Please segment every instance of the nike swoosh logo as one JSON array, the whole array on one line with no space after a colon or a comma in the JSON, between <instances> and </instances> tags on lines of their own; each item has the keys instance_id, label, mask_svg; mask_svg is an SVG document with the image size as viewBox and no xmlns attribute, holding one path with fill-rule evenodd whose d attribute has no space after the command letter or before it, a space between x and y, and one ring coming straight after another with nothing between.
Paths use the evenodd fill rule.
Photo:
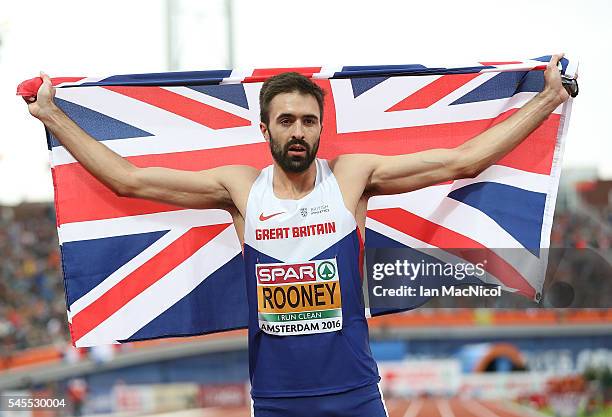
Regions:
<instances>
[{"instance_id":1,"label":"nike swoosh logo","mask_svg":"<svg viewBox=\"0 0 612 417\"><path fill-rule=\"evenodd\" d=\"M263 212L262 212L259 217L260 222L261 221L265 221L277 215L279 215L284 213L286 212L280 212L272 214L268 216L264 216Z\"/></svg>"}]
</instances>

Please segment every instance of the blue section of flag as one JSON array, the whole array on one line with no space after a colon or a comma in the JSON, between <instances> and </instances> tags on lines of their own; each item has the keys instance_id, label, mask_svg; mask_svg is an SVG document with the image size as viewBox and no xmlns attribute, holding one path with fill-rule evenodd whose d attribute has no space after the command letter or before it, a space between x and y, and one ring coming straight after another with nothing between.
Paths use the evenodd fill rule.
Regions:
<instances>
[{"instance_id":1,"label":"blue section of flag","mask_svg":"<svg viewBox=\"0 0 612 417\"><path fill-rule=\"evenodd\" d=\"M228 330L246 327L248 323L248 311L244 273L244 266L242 254L238 254L231 260L202 281L197 287L183 298L124 341L131 341L161 337L178 336L184 336L209 333L221 329Z\"/></svg>"},{"instance_id":2,"label":"blue section of flag","mask_svg":"<svg viewBox=\"0 0 612 417\"><path fill-rule=\"evenodd\" d=\"M180 86L193 85L218 84L225 78L231 75L232 70L215 70L211 71L194 71L180 72L158 73L116 75L94 82L81 83L79 86L110 86L114 85L129 86L141 85L142 86Z\"/></svg>"},{"instance_id":3,"label":"blue section of flag","mask_svg":"<svg viewBox=\"0 0 612 417\"><path fill-rule=\"evenodd\" d=\"M84 130L91 136L100 141L129 138L153 136L152 134L128 124L98 112L59 98L55 98L56 105L61 109ZM62 146L59 142L53 135L48 134L48 142L51 147Z\"/></svg>"},{"instance_id":4,"label":"blue section of flag","mask_svg":"<svg viewBox=\"0 0 612 417\"><path fill-rule=\"evenodd\" d=\"M59 142L45 126L45 133L47 146L48 150L52 150L52 148L54 145L54 143L59 143Z\"/></svg>"},{"instance_id":5,"label":"blue section of flag","mask_svg":"<svg viewBox=\"0 0 612 417\"><path fill-rule=\"evenodd\" d=\"M223 85L190 86L191 89L198 91L202 93L239 106L248 109L248 101L242 84L229 84Z\"/></svg>"},{"instance_id":6,"label":"blue section of flag","mask_svg":"<svg viewBox=\"0 0 612 417\"><path fill-rule=\"evenodd\" d=\"M387 65L365 66L343 66L342 72L351 72L351 74L356 74L365 72L370 71L378 71L401 70L418 70L427 69L427 67L423 65L419 64L406 64L404 65Z\"/></svg>"},{"instance_id":7,"label":"blue section of flag","mask_svg":"<svg viewBox=\"0 0 612 417\"><path fill-rule=\"evenodd\" d=\"M63 266L65 278L70 284L66 286L67 304L70 305L95 287L113 273L147 248L167 233L167 230L140 234L69 242L64 243L61 248Z\"/></svg>"},{"instance_id":8,"label":"blue section of flag","mask_svg":"<svg viewBox=\"0 0 612 417\"><path fill-rule=\"evenodd\" d=\"M540 241L546 198L545 194L530 191L507 185L491 182L482 182L471 184L451 192L448 197L469 205L485 213L511 235L535 256L539 256Z\"/></svg>"},{"instance_id":9,"label":"blue section of flag","mask_svg":"<svg viewBox=\"0 0 612 417\"><path fill-rule=\"evenodd\" d=\"M365 78L351 78L351 84L353 91L353 95L355 98L357 97L366 91L374 87L384 81L390 77L367 77Z\"/></svg>"},{"instance_id":10,"label":"blue section of flag","mask_svg":"<svg viewBox=\"0 0 612 417\"><path fill-rule=\"evenodd\" d=\"M495 68L492 66L481 66L454 68L450 68L434 67L430 68L420 65L399 65L377 66L349 66L343 67L341 71L334 73L333 78L366 77L386 76L384 77L403 75L439 75L458 74L477 73L484 69Z\"/></svg>"},{"instance_id":11,"label":"blue section of flag","mask_svg":"<svg viewBox=\"0 0 612 417\"><path fill-rule=\"evenodd\" d=\"M341 71L334 73L333 78L347 78L351 77L351 79L358 77L364 78L369 77L383 76L386 78L393 74L428 71L435 69L416 64L409 64L407 65L393 65L371 66L344 66Z\"/></svg>"},{"instance_id":12,"label":"blue section of flag","mask_svg":"<svg viewBox=\"0 0 612 417\"><path fill-rule=\"evenodd\" d=\"M515 72L504 72L500 73L450 104L453 105L483 101L508 98L519 92L541 92L544 86L543 71L517 71Z\"/></svg>"}]
</instances>

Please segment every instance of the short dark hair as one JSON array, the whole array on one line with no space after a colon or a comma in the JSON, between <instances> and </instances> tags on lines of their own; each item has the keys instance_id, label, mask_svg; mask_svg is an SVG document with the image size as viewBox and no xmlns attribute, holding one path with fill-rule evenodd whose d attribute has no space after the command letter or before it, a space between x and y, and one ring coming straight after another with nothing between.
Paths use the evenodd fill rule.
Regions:
<instances>
[{"instance_id":1,"label":"short dark hair","mask_svg":"<svg viewBox=\"0 0 612 417\"><path fill-rule=\"evenodd\" d=\"M263 123L269 125L269 105L273 98L279 94L286 93L298 92L305 95L311 95L316 99L320 110L320 122L323 118L324 98L325 92L317 85L308 78L296 72L286 72L271 77L266 80L262 86L259 94L260 114L260 118Z\"/></svg>"}]
</instances>

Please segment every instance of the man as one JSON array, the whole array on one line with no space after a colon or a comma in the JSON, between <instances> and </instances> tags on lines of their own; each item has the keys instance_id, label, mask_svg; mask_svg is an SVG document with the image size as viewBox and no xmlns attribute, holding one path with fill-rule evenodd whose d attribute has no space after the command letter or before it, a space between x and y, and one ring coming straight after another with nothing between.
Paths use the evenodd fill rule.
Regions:
<instances>
[{"instance_id":1,"label":"man","mask_svg":"<svg viewBox=\"0 0 612 417\"><path fill-rule=\"evenodd\" d=\"M156 167L138 168L89 136L56 107L53 101L54 91L48 76L42 73L43 83L36 97L29 102L29 109L89 172L120 196L148 199L190 208L221 208L230 212L244 249L249 307L249 353L253 403L256 416L385 416L386 412L377 384L380 378L369 348L367 325L362 304L359 267L368 198L375 195L403 193L446 181L475 176L508 153L545 120L569 96L562 86L557 64L563 55L554 55L546 67L544 90L508 119L454 149L436 149L407 155L383 156L368 154L349 154L327 161L316 158L323 121L323 91L304 76L293 73L280 74L265 81L260 93L261 131L268 143L275 163L261 171L249 166L224 166L198 172L190 172Z\"/></svg>"}]
</instances>

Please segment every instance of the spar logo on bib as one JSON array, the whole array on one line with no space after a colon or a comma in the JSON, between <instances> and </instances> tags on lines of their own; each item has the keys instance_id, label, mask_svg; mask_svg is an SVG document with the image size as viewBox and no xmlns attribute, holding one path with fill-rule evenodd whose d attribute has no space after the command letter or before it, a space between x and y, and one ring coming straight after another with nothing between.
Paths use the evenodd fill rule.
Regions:
<instances>
[{"instance_id":1,"label":"spar logo on bib","mask_svg":"<svg viewBox=\"0 0 612 417\"><path fill-rule=\"evenodd\" d=\"M320 277L324 280L330 280L334 278L336 274L336 269L335 264L332 263L328 261L326 261L319 264L317 271Z\"/></svg>"},{"instance_id":2,"label":"spar logo on bib","mask_svg":"<svg viewBox=\"0 0 612 417\"><path fill-rule=\"evenodd\" d=\"M336 258L292 263L256 264L256 271L259 326L264 332L276 335L294 335L320 333L340 330L342 326L342 317L340 283Z\"/></svg>"}]
</instances>

